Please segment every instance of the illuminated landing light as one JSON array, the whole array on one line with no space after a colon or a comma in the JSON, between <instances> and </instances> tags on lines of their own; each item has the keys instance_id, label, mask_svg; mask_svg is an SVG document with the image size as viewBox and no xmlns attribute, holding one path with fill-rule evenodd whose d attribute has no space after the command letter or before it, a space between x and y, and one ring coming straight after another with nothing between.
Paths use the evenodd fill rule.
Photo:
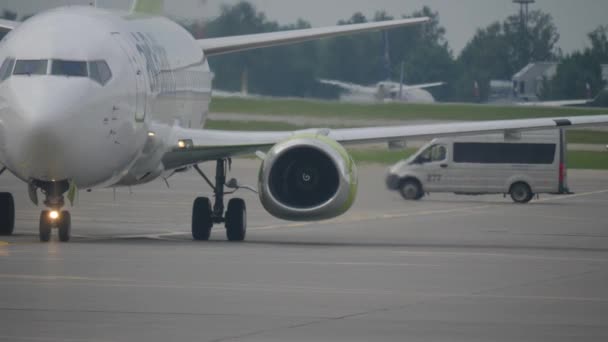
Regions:
<instances>
[{"instance_id":1,"label":"illuminated landing light","mask_svg":"<svg viewBox=\"0 0 608 342\"><path fill-rule=\"evenodd\" d=\"M155 137L156 135L156 133L151 131L148 132L148 137Z\"/></svg>"},{"instance_id":2,"label":"illuminated landing light","mask_svg":"<svg viewBox=\"0 0 608 342\"><path fill-rule=\"evenodd\" d=\"M59 212L57 210L53 210L49 212L49 217L51 220L55 220L59 218Z\"/></svg>"},{"instance_id":3,"label":"illuminated landing light","mask_svg":"<svg viewBox=\"0 0 608 342\"><path fill-rule=\"evenodd\" d=\"M182 139L178 141L178 148L180 149L184 149L193 148L194 146L193 141L190 139Z\"/></svg>"}]
</instances>

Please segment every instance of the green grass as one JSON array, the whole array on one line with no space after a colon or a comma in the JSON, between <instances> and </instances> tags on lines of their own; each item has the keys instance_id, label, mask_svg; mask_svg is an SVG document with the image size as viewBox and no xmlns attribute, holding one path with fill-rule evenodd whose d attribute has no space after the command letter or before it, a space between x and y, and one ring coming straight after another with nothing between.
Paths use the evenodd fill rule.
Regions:
<instances>
[{"instance_id":1,"label":"green grass","mask_svg":"<svg viewBox=\"0 0 608 342\"><path fill-rule=\"evenodd\" d=\"M235 113L265 115L290 115L324 117L347 117L353 119L380 118L404 120L419 120L423 119L446 120L489 120L566 116L589 115L606 113L607 109L574 108L512 107L469 104L404 104L400 103L378 104L358 104L323 101L303 100L259 99L214 98L211 104L211 111L215 113Z\"/></svg>"},{"instance_id":2,"label":"green grass","mask_svg":"<svg viewBox=\"0 0 608 342\"><path fill-rule=\"evenodd\" d=\"M417 149L395 150L394 151L378 149L348 149L351 155L356 163L365 163L384 164L391 165L399 161L407 158L413 154L417 151Z\"/></svg>"},{"instance_id":3,"label":"green grass","mask_svg":"<svg viewBox=\"0 0 608 342\"><path fill-rule=\"evenodd\" d=\"M569 151L567 156L568 166L569 169L583 169L604 170L608 170L608 152L577 151Z\"/></svg>"},{"instance_id":4,"label":"green grass","mask_svg":"<svg viewBox=\"0 0 608 342\"><path fill-rule=\"evenodd\" d=\"M567 132L567 139L569 143L588 144L595 144L608 145L608 131L604 132L597 131L579 130L572 130Z\"/></svg>"},{"instance_id":5,"label":"green grass","mask_svg":"<svg viewBox=\"0 0 608 342\"><path fill-rule=\"evenodd\" d=\"M304 127L299 126L287 123L279 122L246 121L235 121L213 120L207 120L205 127L209 129L223 130L244 131L290 131L303 129Z\"/></svg>"}]
</instances>

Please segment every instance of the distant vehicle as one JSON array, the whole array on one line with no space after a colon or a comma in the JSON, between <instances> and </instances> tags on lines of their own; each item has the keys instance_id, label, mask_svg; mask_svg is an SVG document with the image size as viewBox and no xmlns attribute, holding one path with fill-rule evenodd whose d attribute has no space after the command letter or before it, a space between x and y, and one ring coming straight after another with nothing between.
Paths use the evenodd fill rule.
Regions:
<instances>
[{"instance_id":1,"label":"distant vehicle","mask_svg":"<svg viewBox=\"0 0 608 342\"><path fill-rule=\"evenodd\" d=\"M435 139L409 158L391 167L387 176L386 182L389 189L399 191L405 200L420 200L426 193L439 192L451 192L464 195L499 194L509 194L515 203L528 203L537 194L543 193L558 194L568 193L565 155L566 149L565 134L563 130L553 130L518 132L461 137Z\"/></svg>"},{"instance_id":2,"label":"distant vehicle","mask_svg":"<svg viewBox=\"0 0 608 342\"><path fill-rule=\"evenodd\" d=\"M386 81L380 82L372 86L365 86L333 80L321 79L320 83L336 86L348 91L348 95L342 96L341 99L345 101L362 102L385 102L389 101L419 103L434 103L435 99L426 89L441 86L446 82L438 82L425 84L411 85L401 84L397 82Z\"/></svg>"}]
</instances>

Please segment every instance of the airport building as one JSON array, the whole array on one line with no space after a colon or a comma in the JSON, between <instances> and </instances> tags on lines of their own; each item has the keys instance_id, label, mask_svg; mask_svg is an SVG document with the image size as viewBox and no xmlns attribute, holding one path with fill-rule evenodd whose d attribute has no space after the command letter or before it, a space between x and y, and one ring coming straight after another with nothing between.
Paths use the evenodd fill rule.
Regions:
<instances>
[{"instance_id":1,"label":"airport building","mask_svg":"<svg viewBox=\"0 0 608 342\"><path fill-rule=\"evenodd\" d=\"M528 101L538 101L541 93L544 80L550 80L554 78L557 72L558 62L536 62L529 64L513 76L512 80L513 84L513 89L515 97L521 100Z\"/></svg>"}]
</instances>

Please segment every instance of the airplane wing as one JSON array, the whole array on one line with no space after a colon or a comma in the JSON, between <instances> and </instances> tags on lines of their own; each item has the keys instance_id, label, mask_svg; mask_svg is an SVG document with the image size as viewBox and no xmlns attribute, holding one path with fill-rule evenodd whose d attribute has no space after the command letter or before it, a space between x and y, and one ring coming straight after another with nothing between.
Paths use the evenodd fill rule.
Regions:
<instances>
[{"instance_id":1,"label":"airplane wing","mask_svg":"<svg viewBox=\"0 0 608 342\"><path fill-rule=\"evenodd\" d=\"M436 87L441 86L446 84L446 82L434 82L436 83L432 83L413 85L405 85L402 87L406 90L417 89L424 89Z\"/></svg>"},{"instance_id":2,"label":"airplane wing","mask_svg":"<svg viewBox=\"0 0 608 342\"><path fill-rule=\"evenodd\" d=\"M275 144L302 133L310 133L324 135L341 143L347 145L381 142L400 141L411 138L431 138L449 136L456 136L509 131L520 131L556 128L589 127L600 125L608 125L608 115L596 115L592 116L583 116L509 120L402 126L343 129L314 129L301 131L281 132L247 132L176 128L173 142L169 142L169 146L174 146L165 155L163 161L166 169L176 169L206 161L247 154L268 150Z\"/></svg>"},{"instance_id":3,"label":"airplane wing","mask_svg":"<svg viewBox=\"0 0 608 342\"><path fill-rule=\"evenodd\" d=\"M289 44L356 33L371 31L383 30L419 24L429 21L428 17L377 22L337 26L321 28L316 28L286 31L245 35L216 38L211 38L198 40L199 45L207 56L217 55L242 51L273 46Z\"/></svg>"},{"instance_id":4,"label":"airplane wing","mask_svg":"<svg viewBox=\"0 0 608 342\"><path fill-rule=\"evenodd\" d=\"M16 21L7 20L3 19L0 19L0 30L7 31L9 31L15 29L20 23Z\"/></svg>"},{"instance_id":5,"label":"airplane wing","mask_svg":"<svg viewBox=\"0 0 608 342\"><path fill-rule=\"evenodd\" d=\"M376 87L368 87L355 84L333 80L320 79L319 82L323 84L331 85L336 86L349 91L351 92L364 93L374 94L378 91Z\"/></svg>"}]
</instances>

